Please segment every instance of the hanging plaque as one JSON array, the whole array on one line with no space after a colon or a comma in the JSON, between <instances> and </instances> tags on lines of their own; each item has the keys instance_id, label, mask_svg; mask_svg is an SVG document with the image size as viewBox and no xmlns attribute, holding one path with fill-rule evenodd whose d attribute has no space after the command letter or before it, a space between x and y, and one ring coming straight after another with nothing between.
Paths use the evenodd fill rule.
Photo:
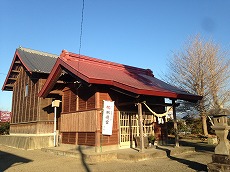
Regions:
<instances>
[{"instance_id":1,"label":"hanging plaque","mask_svg":"<svg viewBox=\"0 0 230 172\"><path fill-rule=\"evenodd\" d=\"M114 112L114 101L105 101L104 99L103 114L102 129L102 134L105 135L112 135L113 120Z\"/></svg>"}]
</instances>

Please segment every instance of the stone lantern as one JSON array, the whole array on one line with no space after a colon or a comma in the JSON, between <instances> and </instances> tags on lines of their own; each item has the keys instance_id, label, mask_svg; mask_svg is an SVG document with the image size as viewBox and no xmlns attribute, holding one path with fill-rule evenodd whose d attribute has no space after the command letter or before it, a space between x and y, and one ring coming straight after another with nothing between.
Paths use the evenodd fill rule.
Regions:
<instances>
[{"instance_id":1,"label":"stone lantern","mask_svg":"<svg viewBox=\"0 0 230 172\"><path fill-rule=\"evenodd\" d=\"M219 142L215 149L215 154L218 154L229 155L229 140L227 138L230 127L229 125L228 127L228 122L227 115L215 115L214 117L213 115L214 125L213 127L212 125L212 129L214 129L217 136L219 140Z\"/></svg>"},{"instance_id":2,"label":"stone lantern","mask_svg":"<svg viewBox=\"0 0 230 172\"><path fill-rule=\"evenodd\" d=\"M209 172L224 171L229 171L230 169L230 153L229 149L230 149L229 145L229 141L227 138L230 127L229 125L228 127L228 117L226 116L230 115L230 111L226 109L219 109L217 110L212 110L211 113L212 117L213 115L214 124L215 125L211 127L215 130L215 132L219 141L218 145L215 148L215 153L212 157L212 161L214 162L208 164L208 170Z\"/></svg>"}]
</instances>

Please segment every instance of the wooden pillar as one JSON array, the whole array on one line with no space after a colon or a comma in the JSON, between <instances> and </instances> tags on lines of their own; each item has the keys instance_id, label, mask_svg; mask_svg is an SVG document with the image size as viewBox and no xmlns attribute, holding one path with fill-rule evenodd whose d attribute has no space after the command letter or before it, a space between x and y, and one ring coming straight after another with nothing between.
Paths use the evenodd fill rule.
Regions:
<instances>
[{"instance_id":1,"label":"wooden pillar","mask_svg":"<svg viewBox=\"0 0 230 172\"><path fill-rule=\"evenodd\" d=\"M96 125L95 140L95 152L99 153L100 152L102 151L101 138L102 134L101 136L101 128L100 128L102 121L102 111L98 110L96 116ZM100 109L100 97L99 92L96 92L95 95L95 108Z\"/></svg>"},{"instance_id":2,"label":"wooden pillar","mask_svg":"<svg viewBox=\"0 0 230 172\"><path fill-rule=\"evenodd\" d=\"M102 144L101 146L102 142L101 144L101 136L100 131L96 131L95 134L95 152L99 153L99 152L103 151L101 149Z\"/></svg>"},{"instance_id":3,"label":"wooden pillar","mask_svg":"<svg viewBox=\"0 0 230 172\"><path fill-rule=\"evenodd\" d=\"M142 104L140 103L138 103L138 120L139 124L140 138L140 152L144 152L144 147L143 132L143 125L142 121L143 123L142 112Z\"/></svg>"},{"instance_id":4,"label":"wooden pillar","mask_svg":"<svg viewBox=\"0 0 230 172\"><path fill-rule=\"evenodd\" d=\"M179 139L178 130L177 123L176 110L176 106L174 98L172 101L173 107L173 114L174 128L175 142L175 147L179 147Z\"/></svg>"}]
</instances>

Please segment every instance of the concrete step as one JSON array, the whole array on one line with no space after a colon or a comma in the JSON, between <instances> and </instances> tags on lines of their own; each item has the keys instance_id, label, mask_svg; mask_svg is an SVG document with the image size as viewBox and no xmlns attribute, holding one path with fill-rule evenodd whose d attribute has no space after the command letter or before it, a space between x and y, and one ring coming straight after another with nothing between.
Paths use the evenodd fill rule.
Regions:
<instances>
[{"instance_id":1,"label":"concrete step","mask_svg":"<svg viewBox=\"0 0 230 172\"><path fill-rule=\"evenodd\" d=\"M145 149L144 152L138 152L138 150L129 148L127 149L120 149L116 150L97 153L91 150L77 149L64 150L64 148L57 148L59 147L53 148L42 148L41 150L45 152L52 153L56 155L67 156L74 157L78 159L80 159L88 163L102 162L119 159L121 160L134 161L140 161L148 159L164 157L169 157L178 154L191 152L195 152L195 148L193 147L182 147L176 148L169 146L156 146L158 147L147 149Z\"/></svg>"}]
</instances>

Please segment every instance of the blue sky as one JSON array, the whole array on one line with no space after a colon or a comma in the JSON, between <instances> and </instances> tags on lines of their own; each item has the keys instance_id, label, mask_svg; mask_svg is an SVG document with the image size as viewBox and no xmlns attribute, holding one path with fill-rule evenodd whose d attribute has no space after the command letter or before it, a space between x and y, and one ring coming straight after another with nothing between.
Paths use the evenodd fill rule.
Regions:
<instances>
[{"instance_id":1,"label":"blue sky","mask_svg":"<svg viewBox=\"0 0 230 172\"><path fill-rule=\"evenodd\" d=\"M172 0L159 1L153 0L85 0L82 42L81 54L87 55L93 57L138 67L151 69L157 78L167 71L167 60L171 58L173 52L180 51L188 38L199 33L204 39L211 39L218 44L224 49L230 50L230 1L226 0ZM82 0L47 0L43 1L33 0L1 0L0 21L0 85L2 87L14 55L16 49L20 46L51 53L59 55L63 49L77 53L79 52L79 47ZM11 110L11 102L12 96L11 92L5 91L0 91L0 110Z\"/></svg>"}]
</instances>

